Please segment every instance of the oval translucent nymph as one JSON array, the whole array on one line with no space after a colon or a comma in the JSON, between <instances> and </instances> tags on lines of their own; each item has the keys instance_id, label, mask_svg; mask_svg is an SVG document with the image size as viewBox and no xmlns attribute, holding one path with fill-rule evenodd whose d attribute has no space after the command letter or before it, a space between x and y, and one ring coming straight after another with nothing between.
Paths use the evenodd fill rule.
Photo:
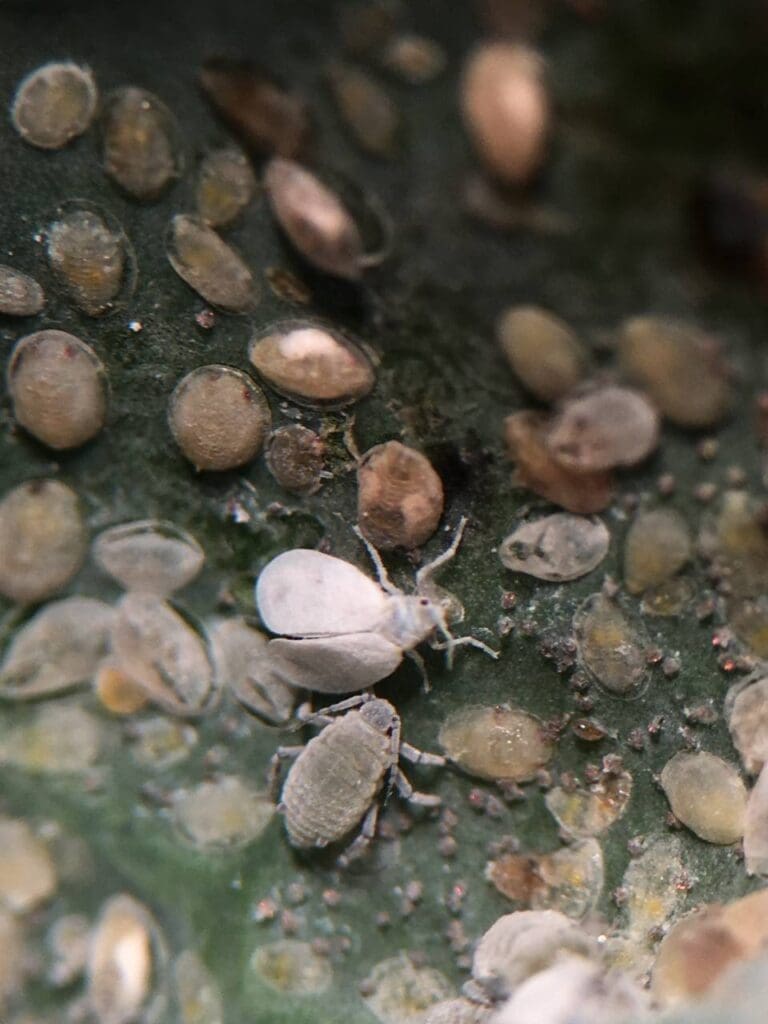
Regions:
<instances>
[{"instance_id":1,"label":"oval translucent nymph","mask_svg":"<svg viewBox=\"0 0 768 1024\"><path fill-rule=\"evenodd\" d=\"M203 549L192 535L172 523L153 519L128 522L105 530L94 541L92 552L95 562L127 591L141 591L161 596L167 596L185 586L198 575L205 561Z\"/></svg>"},{"instance_id":2,"label":"oval translucent nymph","mask_svg":"<svg viewBox=\"0 0 768 1024\"><path fill-rule=\"evenodd\" d=\"M499 548L500 561L509 569L552 582L560 582L574 580L594 570L605 559L610 543L610 535L604 523L599 519L563 513L557 513L536 520L523 523L503 540Z\"/></svg>"},{"instance_id":3,"label":"oval translucent nymph","mask_svg":"<svg viewBox=\"0 0 768 1024\"><path fill-rule=\"evenodd\" d=\"M359 528L375 547L386 550L400 546L411 549L425 543L436 530L443 512L444 498L442 482L426 455L397 441L389 441L371 449L362 456L357 472L358 494L357 507Z\"/></svg>"},{"instance_id":4,"label":"oval translucent nymph","mask_svg":"<svg viewBox=\"0 0 768 1024\"><path fill-rule=\"evenodd\" d=\"M28 432L48 447L59 450L78 447L95 437L104 426L107 412L107 380L104 366L92 348L76 336L59 330L44 330L19 339L12 352L7 366L7 384L15 418Z\"/></svg>"},{"instance_id":5,"label":"oval translucent nymph","mask_svg":"<svg viewBox=\"0 0 768 1024\"><path fill-rule=\"evenodd\" d=\"M158 98L144 89L129 86L117 90L108 97L103 115L104 164L106 173L125 191L136 199L148 200L157 198L181 172L181 161L178 127L172 114Z\"/></svg>"},{"instance_id":6,"label":"oval translucent nymph","mask_svg":"<svg viewBox=\"0 0 768 1024\"><path fill-rule=\"evenodd\" d=\"M250 163L246 156L236 148L214 150L204 158L199 170L195 196L198 215L203 222L213 227L228 225L239 216L252 200L256 190L256 179Z\"/></svg>"},{"instance_id":7,"label":"oval translucent nymph","mask_svg":"<svg viewBox=\"0 0 768 1024\"><path fill-rule=\"evenodd\" d=\"M40 479L27 482L7 492L0 502L0 593L13 600L22 603L38 601L60 590L78 571L84 560L87 549L87 535L77 495L60 481Z\"/></svg>"},{"instance_id":8,"label":"oval translucent nymph","mask_svg":"<svg viewBox=\"0 0 768 1024\"><path fill-rule=\"evenodd\" d=\"M295 995L309 995L321 993L330 987L332 976L332 969L328 959L315 953L310 943L291 939L283 939L257 947L250 960L250 967L268 987L282 994Z\"/></svg>"},{"instance_id":9,"label":"oval translucent nymph","mask_svg":"<svg viewBox=\"0 0 768 1024\"><path fill-rule=\"evenodd\" d=\"M497 335L500 346L512 369L527 390L542 401L551 402L563 398L579 383L587 368L586 353L576 334L567 323L546 310L532 306L517 306L504 311L497 324Z\"/></svg>"},{"instance_id":10,"label":"oval translucent nymph","mask_svg":"<svg viewBox=\"0 0 768 1024\"><path fill-rule=\"evenodd\" d=\"M241 256L214 231L199 219L186 214L178 214L172 220L168 237L167 254L172 267L183 281L210 304L227 312L242 313L252 310L258 301L259 291L251 271Z\"/></svg>"},{"instance_id":11,"label":"oval translucent nymph","mask_svg":"<svg viewBox=\"0 0 768 1024\"><path fill-rule=\"evenodd\" d=\"M694 753L682 752L677 754L666 763L661 774L661 784L675 816L702 839L715 844L732 844L744 836L747 799L746 788L735 768L720 758L703 750Z\"/></svg>"},{"instance_id":12,"label":"oval translucent nymph","mask_svg":"<svg viewBox=\"0 0 768 1024\"><path fill-rule=\"evenodd\" d=\"M452 712L440 728L439 743L446 755L470 774L490 780L508 780L524 782L535 778L537 771L548 763L554 752L553 742L545 737L542 722L535 716L521 709L507 706L475 706Z\"/></svg>"},{"instance_id":13,"label":"oval translucent nymph","mask_svg":"<svg viewBox=\"0 0 768 1024\"><path fill-rule=\"evenodd\" d=\"M97 317L108 313L114 309L121 292L129 293L133 286L135 275L133 255L121 227L112 216L87 203L72 203L58 212L58 217L47 229L47 257L52 270L75 305L89 316Z\"/></svg>"},{"instance_id":14,"label":"oval translucent nymph","mask_svg":"<svg viewBox=\"0 0 768 1024\"><path fill-rule=\"evenodd\" d=\"M251 842L263 833L275 813L274 805L264 793L259 792L238 776L228 775L212 781L205 781L189 789L182 789L172 795L173 820L182 835L197 848L207 850L228 850L241 847Z\"/></svg>"},{"instance_id":15,"label":"oval translucent nymph","mask_svg":"<svg viewBox=\"0 0 768 1024\"><path fill-rule=\"evenodd\" d=\"M70 61L47 63L31 72L20 82L12 103L11 116L14 126L25 141L37 147L45 149L59 149L88 129L95 113L98 99L96 83L89 68L78 65Z\"/></svg>"},{"instance_id":16,"label":"oval translucent nymph","mask_svg":"<svg viewBox=\"0 0 768 1024\"><path fill-rule=\"evenodd\" d=\"M673 577L689 560L693 552L692 540L686 523L680 514L670 509L657 509L641 512L634 520L626 536L624 556L624 580L628 591L633 594L641 593L651 587L656 587Z\"/></svg>"},{"instance_id":17,"label":"oval translucent nymph","mask_svg":"<svg viewBox=\"0 0 768 1024\"><path fill-rule=\"evenodd\" d=\"M380 1024L423 1024L429 1008L453 995L453 988L446 977L433 967L414 963L405 953L377 962L362 983L364 1001L369 1010Z\"/></svg>"},{"instance_id":18,"label":"oval translucent nymph","mask_svg":"<svg viewBox=\"0 0 768 1024\"><path fill-rule=\"evenodd\" d=\"M584 602L574 617L573 624L578 644L581 663L606 690L618 696L629 696L638 691L645 680L646 666L644 651L640 636L624 614L620 607L602 594L595 594Z\"/></svg>"},{"instance_id":19,"label":"oval translucent nymph","mask_svg":"<svg viewBox=\"0 0 768 1024\"><path fill-rule=\"evenodd\" d=\"M250 361L268 385L280 394L300 404L321 407L341 407L359 400L371 391L375 382L374 368L361 349L339 331L327 326L309 321L287 321L274 324L266 332L252 340L249 349Z\"/></svg>"},{"instance_id":20,"label":"oval translucent nymph","mask_svg":"<svg viewBox=\"0 0 768 1024\"><path fill-rule=\"evenodd\" d=\"M225 365L207 365L195 369L181 379L174 390L169 403L168 420L171 431L184 456L199 470L222 471L238 467L252 460L261 450L271 424L271 411L263 392L249 376L240 370Z\"/></svg>"},{"instance_id":21,"label":"oval translucent nymph","mask_svg":"<svg viewBox=\"0 0 768 1024\"><path fill-rule=\"evenodd\" d=\"M22 317L35 315L43 309L45 302L43 290L39 283L31 277L9 266L0 264L0 314Z\"/></svg>"}]
</instances>

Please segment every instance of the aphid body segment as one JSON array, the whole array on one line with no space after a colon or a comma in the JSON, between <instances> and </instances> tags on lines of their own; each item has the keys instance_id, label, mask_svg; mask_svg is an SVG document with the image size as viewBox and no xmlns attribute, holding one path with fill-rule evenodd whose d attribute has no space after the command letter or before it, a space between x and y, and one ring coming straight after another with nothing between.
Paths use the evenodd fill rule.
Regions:
<instances>
[{"instance_id":1,"label":"aphid body segment","mask_svg":"<svg viewBox=\"0 0 768 1024\"><path fill-rule=\"evenodd\" d=\"M343 839L362 821L361 832L339 862L343 865L361 854L374 836L378 810L376 797L388 772L401 794L409 801L425 806L438 806L440 797L415 792L397 765L401 754L418 763L444 765L444 759L438 755L425 754L400 741L400 719L394 707L386 701L361 695L310 716L308 720L322 722L326 727L304 747L279 748L273 759L273 769L276 778L280 758L296 757L284 785L278 809L284 814L286 828L291 845L301 848L324 847ZM335 718L325 712L346 710L346 714Z\"/></svg>"},{"instance_id":2,"label":"aphid body segment","mask_svg":"<svg viewBox=\"0 0 768 1024\"><path fill-rule=\"evenodd\" d=\"M447 551L416 573L416 593L408 596L392 584L375 549L366 545L379 574L379 585L347 561L312 550L299 548L283 553L269 563L258 577L255 600L263 623L272 632L281 635L269 642L266 654L276 675L292 685L325 693L350 693L365 689L394 672L405 653L422 663L414 648L437 632L445 638L443 642L434 641L432 645L449 653L458 645L477 646L496 658L497 654L473 637L453 638L448 629L446 604L433 596L432 574L455 555L463 532L464 519Z\"/></svg>"}]
</instances>

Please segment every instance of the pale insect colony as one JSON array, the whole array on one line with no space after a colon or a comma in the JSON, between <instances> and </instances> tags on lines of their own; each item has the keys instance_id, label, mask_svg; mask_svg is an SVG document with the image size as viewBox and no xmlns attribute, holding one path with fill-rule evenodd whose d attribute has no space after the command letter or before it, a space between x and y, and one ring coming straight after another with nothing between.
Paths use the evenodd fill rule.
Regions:
<instances>
[{"instance_id":1,"label":"pale insect colony","mask_svg":"<svg viewBox=\"0 0 768 1024\"><path fill-rule=\"evenodd\" d=\"M588 767L583 783L566 772L551 785L559 728L508 704L462 708L444 717L439 741L448 759L472 776L514 787L537 780L567 843L557 851L498 851L485 868L488 881L522 909L500 918L476 944L466 991L458 997L441 973L404 954L380 962L361 983L362 999L383 1024L528 1023L639 1020L655 1009L703 997L730 965L754 957L766 941L763 893L681 917L686 886L683 847L675 833L643 842L616 895L623 917L601 944L589 924L604 885L601 837L629 808L634 779L615 753ZM353 693L386 677L435 630L452 655L456 602L420 572L415 596L394 590L379 565L379 584L339 559L300 549L275 559L260 578L256 604L272 641L241 616L200 625L172 596L197 576L205 556L193 538L172 525L149 520L106 529L93 544L93 559L126 593L112 605L83 595L58 598L28 617L4 649L0 675L4 699L29 700L92 685L97 701L114 716L134 716L153 705L165 714L131 720L127 730L138 763L164 769L188 758L199 737L187 720L214 710L224 685L245 708L276 725L290 720L300 689ZM661 418L684 428L714 430L735 403L729 368L720 343L694 325L649 315L631 318L614 333L615 368L599 373L590 341L550 310L518 305L499 316L500 348L525 392L552 410L518 409L503 425L516 483L563 510L522 519L497 549L505 570L559 585L596 573L617 541L597 514L614 502L622 472L649 459L659 445ZM387 224L372 243L345 189L301 161L308 132L306 105L254 67L212 60L200 75L207 95L247 149L270 156L263 183L275 221L300 257L321 271L355 282L385 255ZM103 1024L159 1019L171 994L185 1022L218 1023L224 1011L215 981L196 951L183 951L169 967L163 934L151 911L130 895L108 898L95 921L62 916L49 930L54 985L84 977L83 1006ZM179 449L198 471L223 471L248 464L267 445L267 464L280 485L296 495L312 495L327 476L323 436L298 423L271 431L271 407L257 383L239 367L206 364L183 376L169 400L168 423ZM677 823L708 843L730 846L743 839L747 871L768 876L767 684L759 670L730 691L725 710L735 746L755 785L749 792L734 764L690 743L668 761L658 779ZM544 165L553 124L546 69L539 54L517 43L488 42L469 55L461 81L460 108L494 202L511 214ZM55 451L94 440L107 423L107 371L87 341L46 328L19 340L8 363L7 381L14 419L28 434ZM230 314L250 312L261 291L246 258L215 231L245 216L258 186L246 156L232 148L209 152L198 169L193 212L173 216L167 238L168 259L178 275L210 305ZM87 530L80 499L54 479L21 483L0 500L0 593L20 606L45 601L69 585L87 559ZM378 751L369 802L352 809L362 848L373 836L377 793L390 773L405 797L419 798L397 766L398 755L440 764L399 739L399 715L387 701L351 698L316 720L321 729L287 774L302 794L287 832L297 846L319 846L339 838L321 812L330 792L305 766L341 769L334 737ZM375 387L376 365L366 348L333 325L309 319L276 322L251 337L247 360L274 394L313 410L341 409L363 399ZM417 548L435 533L444 511L443 483L423 453L391 440L357 458L360 533L380 548ZM89 317L108 314L129 300L136 273L131 245L109 211L75 203L58 210L45 233L47 260L66 297ZM131 85L107 96L101 115L104 169L120 189L141 202L157 200L184 171L178 124L159 98ZM573 632L582 711L592 682L613 699L636 699L659 661L629 598L610 578L575 610ZM768 577L768 548L762 522L743 491L730 491L697 546L721 580L728 619L747 654L768 655L768 607L761 592ZM650 499L632 515L621 554L623 588L646 614L677 616L691 603L683 573L696 552L689 525L677 511ZM59 881L52 853L25 821L0 820L0 1001L14 997L28 968L24 917L53 898ZM0 762L35 771L92 776L111 741L103 720L72 701L34 707L25 724L0 736ZM182 838L209 854L254 842L269 825L274 806L249 779L226 774L172 794L166 813ZM20 82L12 106L12 122L23 139L39 148L60 148L88 129L99 104L91 70L65 61L42 66ZM341 60L328 69L328 84L353 138L370 154L390 159L400 143L401 115L383 83L357 63ZM417 85L440 73L445 59L432 41L396 34L387 20L347 27L353 61L377 51L379 64ZM333 983L330 962L308 943L286 939L257 948L250 966L263 983L282 994L320 994ZM10 266L0 269L0 313L35 317L46 303L39 283ZM305 587L317 573L333 603L320 610L286 605L280 588ZM600 742L611 734L585 718L580 739ZM380 213L374 197L365 196L367 216Z\"/></svg>"}]
</instances>

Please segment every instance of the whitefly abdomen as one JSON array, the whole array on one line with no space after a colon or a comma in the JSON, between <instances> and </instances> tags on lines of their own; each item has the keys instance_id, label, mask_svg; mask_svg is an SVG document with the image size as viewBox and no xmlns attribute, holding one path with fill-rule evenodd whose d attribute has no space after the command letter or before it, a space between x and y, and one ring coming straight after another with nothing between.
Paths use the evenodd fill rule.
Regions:
<instances>
[{"instance_id":1,"label":"whitefly abdomen","mask_svg":"<svg viewBox=\"0 0 768 1024\"><path fill-rule=\"evenodd\" d=\"M324 846L343 839L358 825L377 794L391 761L389 736L371 727L357 711L352 711L326 728L309 742L290 770L282 794L286 827L291 844L300 847Z\"/></svg>"}]
</instances>

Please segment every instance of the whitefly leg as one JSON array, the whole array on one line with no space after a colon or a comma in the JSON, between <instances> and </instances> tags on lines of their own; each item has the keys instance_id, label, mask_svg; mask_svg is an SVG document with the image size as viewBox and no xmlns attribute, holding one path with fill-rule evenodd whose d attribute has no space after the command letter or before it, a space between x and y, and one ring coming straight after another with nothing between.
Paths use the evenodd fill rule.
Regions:
<instances>
[{"instance_id":1,"label":"whitefly leg","mask_svg":"<svg viewBox=\"0 0 768 1024\"><path fill-rule=\"evenodd\" d=\"M285 761L291 760L295 760L304 749L304 744L298 745L286 746L279 746L270 759L267 781L268 791L273 802L276 802L278 794L280 774L282 765Z\"/></svg>"},{"instance_id":2,"label":"whitefly leg","mask_svg":"<svg viewBox=\"0 0 768 1024\"><path fill-rule=\"evenodd\" d=\"M424 566L417 572L416 577L417 590L421 590L424 586L429 584L430 580L439 569L454 558L461 543L467 522L467 517L461 517L450 546L446 550Z\"/></svg>"},{"instance_id":3,"label":"whitefly leg","mask_svg":"<svg viewBox=\"0 0 768 1024\"><path fill-rule=\"evenodd\" d=\"M344 868L364 854L375 836L379 810L378 803L373 803L364 817L360 832L353 842L337 859L338 868Z\"/></svg>"},{"instance_id":4,"label":"whitefly leg","mask_svg":"<svg viewBox=\"0 0 768 1024\"><path fill-rule=\"evenodd\" d=\"M395 783L401 796L410 803L419 806L431 808L440 806L441 802L441 798L434 794L428 794L420 792L414 790L412 785L402 771L398 768L395 774Z\"/></svg>"},{"instance_id":5,"label":"whitefly leg","mask_svg":"<svg viewBox=\"0 0 768 1024\"><path fill-rule=\"evenodd\" d=\"M421 750L406 742L402 741L400 745L400 755L415 764L435 766L445 766L446 760L443 756L426 752Z\"/></svg>"},{"instance_id":6,"label":"whitefly leg","mask_svg":"<svg viewBox=\"0 0 768 1024\"><path fill-rule=\"evenodd\" d=\"M454 647L461 646L470 646L482 651L495 660L499 659L499 653L489 646L475 637L469 636L463 636L456 638L452 637L445 641L434 641L429 644L435 650L443 650L448 652L449 658Z\"/></svg>"},{"instance_id":7,"label":"whitefly leg","mask_svg":"<svg viewBox=\"0 0 768 1024\"><path fill-rule=\"evenodd\" d=\"M378 580L383 590L392 595L400 595L402 592L391 580L379 553L376 549L365 537L359 527L355 525L353 530L365 547L376 571Z\"/></svg>"},{"instance_id":8,"label":"whitefly leg","mask_svg":"<svg viewBox=\"0 0 768 1024\"><path fill-rule=\"evenodd\" d=\"M430 692L431 688L425 663L423 658L416 649L411 649L404 652L407 657L415 664L422 678L423 691L426 693Z\"/></svg>"}]
</instances>

